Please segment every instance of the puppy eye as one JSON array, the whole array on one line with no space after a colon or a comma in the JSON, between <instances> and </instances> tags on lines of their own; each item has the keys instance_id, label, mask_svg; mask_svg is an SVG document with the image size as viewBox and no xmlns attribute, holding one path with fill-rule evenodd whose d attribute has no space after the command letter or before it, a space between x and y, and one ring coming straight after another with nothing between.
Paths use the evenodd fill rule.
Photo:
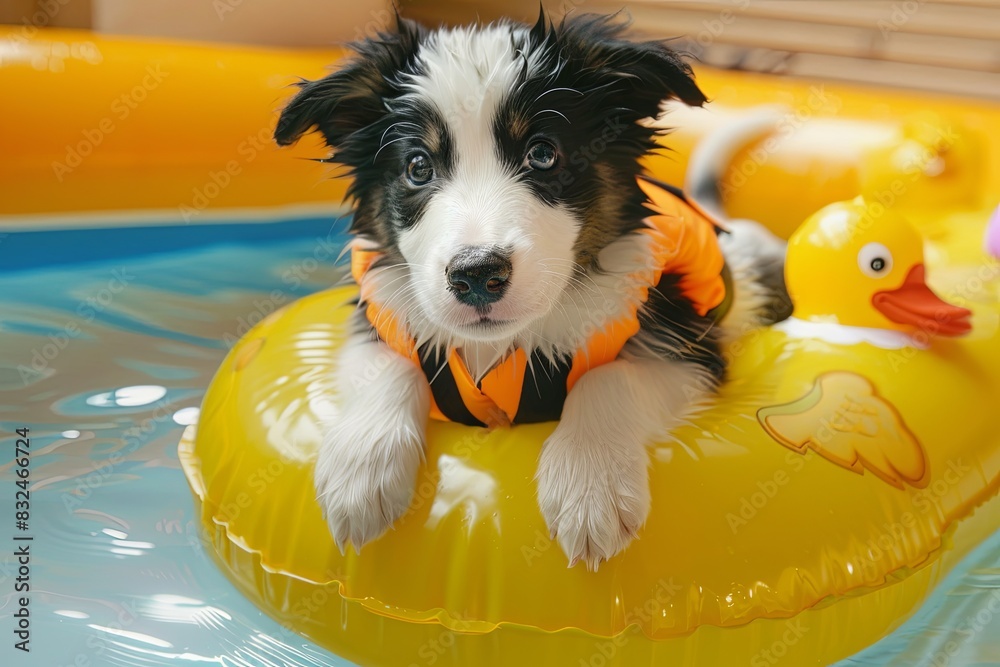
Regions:
<instances>
[{"instance_id":1,"label":"puppy eye","mask_svg":"<svg viewBox=\"0 0 1000 667\"><path fill-rule=\"evenodd\" d=\"M558 154L557 150L553 144L547 141L537 141L529 146L524 162L524 166L536 170L548 170L553 168L557 161Z\"/></svg>"},{"instance_id":2,"label":"puppy eye","mask_svg":"<svg viewBox=\"0 0 1000 667\"><path fill-rule=\"evenodd\" d=\"M406 176L408 180L412 185L417 186L425 185L433 179L434 171L430 158L425 153L416 153L410 159L406 168Z\"/></svg>"},{"instance_id":3,"label":"puppy eye","mask_svg":"<svg viewBox=\"0 0 1000 667\"><path fill-rule=\"evenodd\" d=\"M891 271L893 264L893 258L891 253L887 247L880 243L874 242L869 243L862 247L858 254L858 264L860 269L865 275L875 278L881 278L887 275Z\"/></svg>"}]
</instances>

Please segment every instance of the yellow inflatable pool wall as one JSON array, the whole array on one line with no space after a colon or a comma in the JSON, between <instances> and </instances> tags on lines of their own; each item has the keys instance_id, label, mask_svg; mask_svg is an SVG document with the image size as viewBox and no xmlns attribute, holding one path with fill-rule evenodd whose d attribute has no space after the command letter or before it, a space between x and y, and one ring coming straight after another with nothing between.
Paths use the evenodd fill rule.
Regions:
<instances>
[{"instance_id":1,"label":"yellow inflatable pool wall","mask_svg":"<svg viewBox=\"0 0 1000 667\"><path fill-rule=\"evenodd\" d=\"M60 213L152 209L183 222L200 221L217 210L307 203L339 203L346 187L342 180L328 178L332 168L302 159L324 155L319 143L306 138L295 149L279 150L271 139L277 111L299 77L320 77L341 52L311 52L229 47L96 36L88 32L42 30L28 40L17 27L0 26L0 84L10 96L1 110L0 142L6 158L0 162L1 214Z\"/></svg>"},{"instance_id":2,"label":"yellow inflatable pool wall","mask_svg":"<svg viewBox=\"0 0 1000 667\"><path fill-rule=\"evenodd\" d=\"M826 665L870 645L902 623L957 560L1000 525L1000 443L993 417L999 386L997 262L982 253L982 232L1000 193L1000 110L984 103L704 70L698 80L714 101L707 110L676 110L668 120L681 128L666 139L676 152L649 162L654 177L681 184L687 155L698 138L747 106L779 102L790 109L785 126L737 156L724 180L732 214L762 220L786 236L816 209L860 194L906 215L925 238L928 281L942 299L972 310L973 332L964 338L933 337L927 350L839 344L775 329L750 334L729 347L730 377L718 402L651 452L652 512L638 541L595 573L568 567L538 513L533 478L538 451L552 424L485 430L434 422L411 511L393 530L358 553L336 550L313 496L312 465L319 437L317 422L331 396L328 379L354 291L343 287L307 297L270 316L234 346L207 392L198 426L188 428L178 450L206 532L205 545L237 587L271 616L336 653L363 665L754 665ZM1 110L0 143L11 150L0 164L3 213L20 225L43 224L54 214L151 208L182 220L200 192L208 200L197 219L228 210L310 203L337 207L345 184L329 179L329 167L298 158L324 155L315 142L280 151L263 140L295 76L317 77L340 52L286 52L100 38L84 33L45 31L26 41L13 31L3 37L0 86L20 96ZM239 169L227 186L204 190L233 161Z\"/></svg>"},{"instance_id":3,"label":"yellow inflatable pool wall","mask_svg":"<svg viewBox=\"0 0 1000 667\"><path fill-rule=\"evenodd\" d=\"M279 109L299 77L318 78L343 55L343 51L297 51L104 37L78 31L42 30L29 40L19 28L0 26L0 82L5 90L17 91L21 104L4 104L0 134L6 160L0 162L1 215L152 209L181 218L182 205L204 214L231 209L310 203L339 204L347 186L332 167L306 160L326 155L316 136L306 137L293 148L279 149L269 140ZM723 183L730 184L729 211L736 217L760 218L785 237L810 214L832 201L848 199L865 190L880 194L883 179L897 180L901 165L908 180L927 163L936 169L940 164L924 153L943 139L948 169L932 177L934 188L907 187L908 196L977 211L996 199L1000 181L1000 142L996 104L958 99L930 99L903 93L797 81L761 75L703 70L697 76L713 102L705 109L674 109L666 120L677 129L664 140L675 152L650 162L651 174L670 183L682 184L686 158L698 137L726 122L743 107L779 103L790 109L775 134L749 147L734 161ZM787 197L793 176L795 197ZM882 164L901 163L887 170Z\"/></svg>"}]
</instances>

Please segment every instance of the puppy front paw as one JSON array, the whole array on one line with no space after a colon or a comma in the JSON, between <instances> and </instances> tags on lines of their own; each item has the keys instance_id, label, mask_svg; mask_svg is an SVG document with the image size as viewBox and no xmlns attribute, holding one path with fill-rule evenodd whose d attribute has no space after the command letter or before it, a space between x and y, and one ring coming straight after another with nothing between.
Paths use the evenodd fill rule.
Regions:
<instances>
[{"instance_id":1,"label":"puppy front paw","mask_svg":"<svg viewBox=\"0 0 1000 667\"><path fill-rule=\"evenodd\" d=\"M540 508L551 535L557 540L570 561L570 568L582 559L590 571L595 571L601 562L609 559L628 546L646 520L650 505L647 469L647 456L642 443L622 443L588 442L566 430L558 427L543 447L537 477Z\"/></svg>"},{"instance_id":2,"label":"puppy front paw","mask_svg":"<svg viewBox=\"0 0 1000 667\"><path fill-rule=\"evenodd\" d=\"M343 553L350 542L357 552L368 542L380 536L407 511L412 495L417 473L423 454L423 437L405 428L390 433L374 427L355 429L348 425L334 425L327 430L323 446L319 453L315 470L317 498L337 546Z\"/></svg>"}]
</instances>

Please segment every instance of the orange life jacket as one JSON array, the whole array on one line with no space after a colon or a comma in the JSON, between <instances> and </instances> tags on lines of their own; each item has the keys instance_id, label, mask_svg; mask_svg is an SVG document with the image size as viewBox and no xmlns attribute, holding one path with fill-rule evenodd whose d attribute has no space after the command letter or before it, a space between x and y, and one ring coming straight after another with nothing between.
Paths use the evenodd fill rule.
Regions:
<instances>
[{"instance_id":1,"label":"orange life jacket","mask_svg":"<svg viewBox=\"0 0 1000 667\"><path fill-rule=\"evenodd\" d=\"M367 298L364 277L379 253L355 244L352 248L352 274L361 289L361 302L366 308L366 315L381 340L422 368L430 383L433 395L431 417L441 420L488 426L558 420L566 396L578 379L588 370L616 359L626 342L639 331L638 306L647 300L649 288L655 289L664 275L681 276L677 285L699 315L717 320L723 316L731 299L729 276L717 238L717 231L726 229L675 188L640 178L637 182L649 200L645 206L655 213L645 219L646 227L638 231L653 238L653 268L640 270L636 275L640 293L635 308L593 335L557 368L552 368L549 361L539 358L532 359L532 365L541 372L528 373L528 353L521 349L514 350L477 383L471 375L457 350L419 349L400 321L387 309Z\"/></svg>"}]
</instances>

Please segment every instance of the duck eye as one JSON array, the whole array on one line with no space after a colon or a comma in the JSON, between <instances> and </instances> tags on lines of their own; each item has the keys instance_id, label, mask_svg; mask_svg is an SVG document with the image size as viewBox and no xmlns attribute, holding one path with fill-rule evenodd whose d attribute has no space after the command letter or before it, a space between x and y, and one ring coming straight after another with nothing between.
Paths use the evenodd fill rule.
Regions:
<instances>
[{"instance_id":1,"label":"duck eye","mask_svg":"<svg viewBox=\"0 0 1000 667\"><path fill-rule=\"evenodd\" d=\"M406 177L411 184L415 186L422 186L431 181L434 175L434 170L429 157L424 153L417 153L410 157L406 170Z\"/></svg>"},{"instance_id":2,"label":"duck eye","mask_svg":"<svg viewBox=\"0 0 1000 667\"><path fill-rule=\"evenodd\" d=\"M547 141L536 141L530 145L525 157L524 165L530 169L542 171L552 169L557 162L558 152L554 145Z\"/></svg>"},{"instance_id":3,"label":"duck eye","mask_svg":"<svg viewBox=\"0 0 1000 667\"><path fill-rule=\"evenodd\" d=\"M887 247L880 243L873 242L862 247L858 254L858 263L859 267L864 274L873 278L881 278L887 275L891 271L893 264L892 254Z\"/></svg>"}]
</instances>

